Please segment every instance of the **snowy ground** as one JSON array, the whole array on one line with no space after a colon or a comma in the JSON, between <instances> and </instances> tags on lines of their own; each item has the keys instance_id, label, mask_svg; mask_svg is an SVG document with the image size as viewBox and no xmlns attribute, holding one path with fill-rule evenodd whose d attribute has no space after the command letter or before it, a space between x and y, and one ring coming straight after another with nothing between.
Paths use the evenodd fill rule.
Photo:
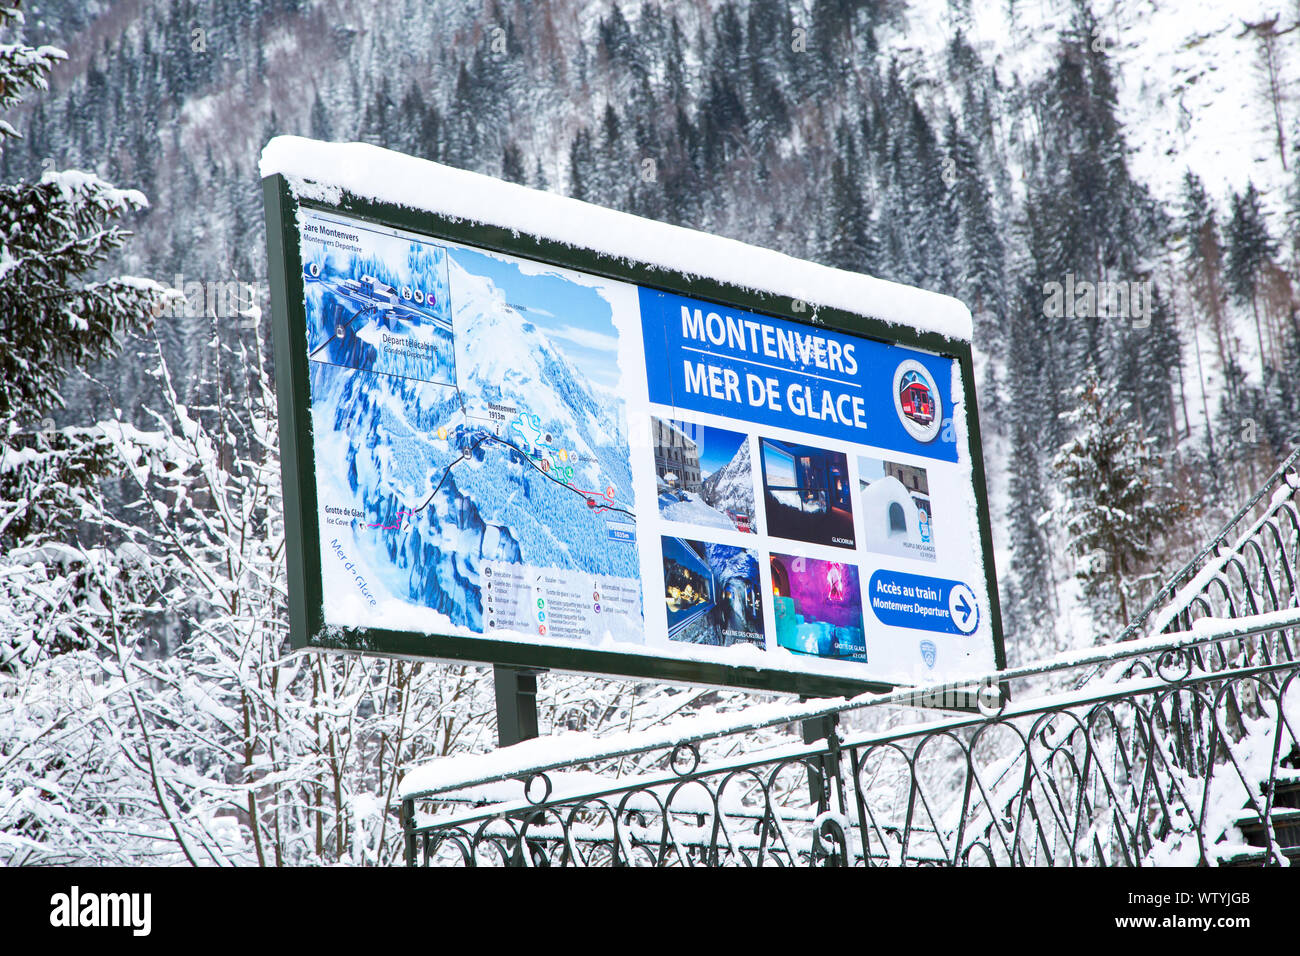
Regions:
<instances>
[{"instance_id":1,"label":"snowy ground","mask_svg":"<svg viewBox=\"0 0 1300 956\"><path fill-rule=\"evenodd\" d=\"M669 493L659 495L659 506L661 515L667 519L702 526L736 530L735 524L729 516L711 507L697 493L685 492L686 501L678 500L675 494Z\"/></svg>"}]
</instances>

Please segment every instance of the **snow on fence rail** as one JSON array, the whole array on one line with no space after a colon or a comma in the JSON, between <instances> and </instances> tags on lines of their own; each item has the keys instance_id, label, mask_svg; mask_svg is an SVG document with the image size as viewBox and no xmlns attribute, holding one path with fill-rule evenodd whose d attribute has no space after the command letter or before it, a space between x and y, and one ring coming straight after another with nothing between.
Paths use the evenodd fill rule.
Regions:
<instances>
[{"instance_id":1,"label":"snow on fence rail","mask_svg":"<svg viewBox=\"0 0 1300 956\"><path fill-rule=\"evenodd\" d=\"M743 717L693 717L655 732L594 738L572 734L532 741L486 755L441 759L407 773L401 787L407 863L488 865L1140 865L1153 863L1284 862L1297 852L1278 837L1289 809L1275 807L1275 797L1300 765L1299 613L1295 574L1300 557L1295 453L1214 541L1160 591L1173 602L1143 609L1148 635L983 675L982 712L943 715L902 727L862 732L839 729L858 715L935 696L934 686L814 704L751 707ZM1014 701L989 691L1050 672L1086 671L1072 691ZM752 749L755 734L805 720L820 720L829 732L824 740ZM1265 499L1265 512L1229 546L1235 528Z\"/></svg>"},{"instance_id":2,"label":"snow on fence rail","mask_svg":"<svg viewBox=\"0 0 1300 956\"><path fill-rule=\"evenodd\" d=\"M817 717L845 714L863 708L893 705L910 706L941 695L946 686L935 684L877 694L865 694L829 705L823 699L801 704L767 704L748 708L741 719L730 715L708 715L685 718L657 730L606 734L598 737L578 731L533 739L488 753L440 757L408 772L400 781L399 796L403 799L418 798L541 774L571 766L613 759L656 749L688 747L711 739L786 725ZM1205 619L1196 621L1193 629L1125 643L1067 651L1034 664L994 671L963 683L961 687L996 688L1014 680L1096 664L1121 662L1154 654L1174 657L1187 648L1232 638L1241 638L1300 626L1300 609L1291 608L1244 619ZM1075 700L1085 701L1089 695L1056 694L1028 702L1034 707L1064 706ZM980 709L991 716L1004 711L1000 702ZM1018 713L1025 704L1007 710Z\"/></svg>"}]
</instances>

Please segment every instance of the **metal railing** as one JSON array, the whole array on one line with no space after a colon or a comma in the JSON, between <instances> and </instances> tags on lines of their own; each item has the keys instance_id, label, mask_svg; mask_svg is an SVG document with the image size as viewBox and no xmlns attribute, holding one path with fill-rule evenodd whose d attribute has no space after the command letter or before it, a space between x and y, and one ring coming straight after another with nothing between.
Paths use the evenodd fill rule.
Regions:
<instances>
[{"instance_id":1,"label":"metal railing","mask_svg":"<svg viewBox=\"0 0 1300 956\"><path fill-rule=\"evenodd\" d=\"M1300 481L1295 453L1207 548L1175 575L1118 643L976 678L980 713L942 714L902 727L852 731L847 725L891 707L937 701L947 688L920 688L858 698L839 705L759 706L725 726L686 721L662 734L603 738L556 758L526 744L481 758L461 758L446 772L413 771L402 784L402 810L408 865L1111 865L1277 863L1294 850L1292 809L1276 805L1300 785L1300 620L1295 579L1300 557ZM1009 703L997 689L1036 684L1055 671L1072 690ZM808 744L775 732L798 720L819 722L826 736ZM747 742L765 735L776 744L745 753Z\"/></svg>"}]
</instances>

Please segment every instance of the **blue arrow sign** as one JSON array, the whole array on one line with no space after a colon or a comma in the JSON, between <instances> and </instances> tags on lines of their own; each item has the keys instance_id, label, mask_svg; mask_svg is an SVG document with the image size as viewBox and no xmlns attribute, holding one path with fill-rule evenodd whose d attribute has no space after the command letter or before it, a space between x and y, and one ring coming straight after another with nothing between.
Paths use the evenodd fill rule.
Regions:
<instances>
[{"instance_id":1,"label":"blue arrow sign","mask_svg":"<svg viewBox=\"0 0 1300 956\"><path fill-rule=\"evenodd\" d=\"M973 633L979 621L978 603L970 587L962 582L881 569L873 573L869 581L867 600L876 618L882 623L890 626L962 635Z\"/></svg>"}]
</instances>

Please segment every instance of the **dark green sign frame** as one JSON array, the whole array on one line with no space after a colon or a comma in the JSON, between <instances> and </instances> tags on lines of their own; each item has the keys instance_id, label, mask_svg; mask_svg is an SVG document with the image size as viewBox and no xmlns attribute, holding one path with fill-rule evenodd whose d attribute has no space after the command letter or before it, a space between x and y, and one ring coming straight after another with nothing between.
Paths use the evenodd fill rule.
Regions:
<instances>
[{"instance_id":1,"label":"dark green sign frame","mask_svg":"<svg viewBox=\"0 0 1300 956\"><path fill-rule=\"evenodd\" d=\"M294 650L310 649L420 660L438 660L545 669L826 697L890 690L893 686L874 681L580 648L551 647L481 638L410 633L377 628L343 628L325 625L315 466L311 422L304 289L297 214L300 204L286 179L278 173L263 180L280 437L287 566L290 640ZM972 473L997 669L1006 667L970 342L886 322L880 319L807 303L806 312L795 312L796 300L627 260L498 227L364 199L344 192L337 203L301 202L304 207L342 213L384 225L607 278L927 351L958 360L967 419Z\"/></svg>"}]
</instances>

